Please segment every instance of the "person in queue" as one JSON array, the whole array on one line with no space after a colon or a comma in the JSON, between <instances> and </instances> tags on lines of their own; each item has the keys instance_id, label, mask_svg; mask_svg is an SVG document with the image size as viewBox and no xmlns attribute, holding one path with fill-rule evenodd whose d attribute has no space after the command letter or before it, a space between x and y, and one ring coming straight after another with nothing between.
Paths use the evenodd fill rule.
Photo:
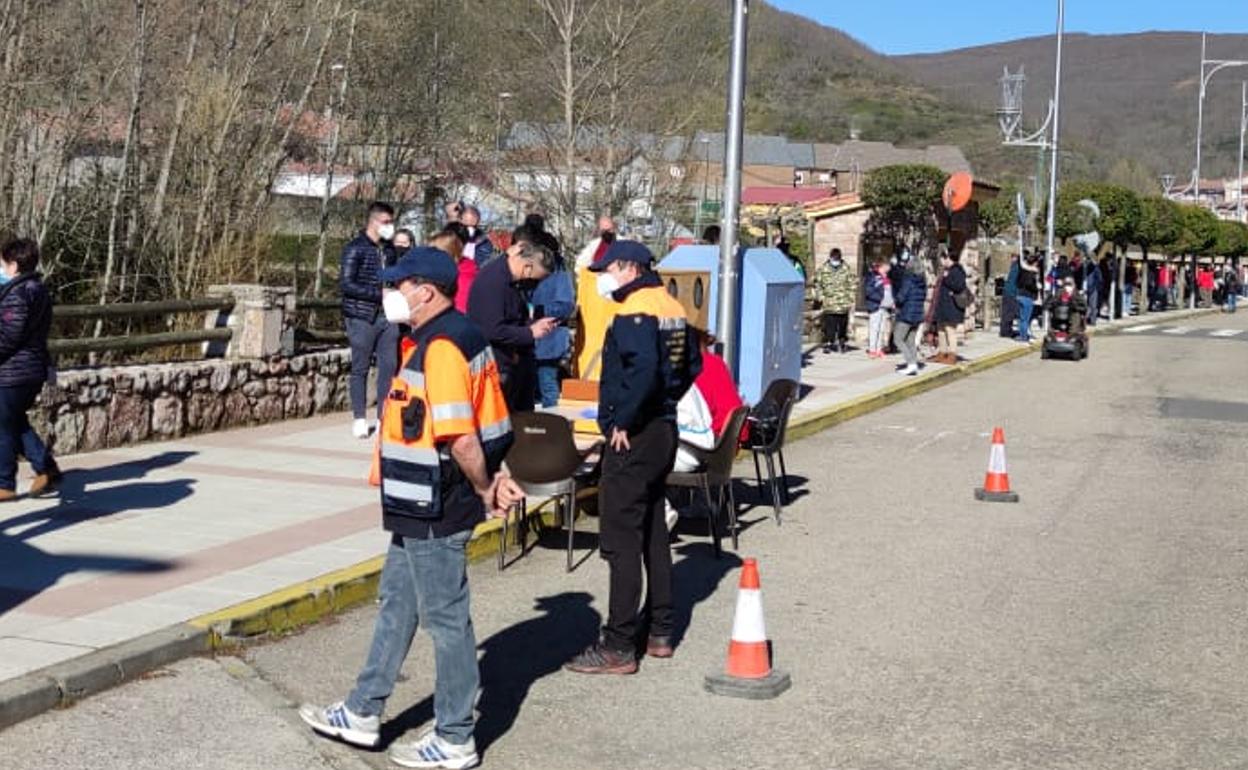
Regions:
<instances>
[{"instance_id":1,"label":"person in queue","mask_svg":"<svg viewBox=\"0 0 1248 770\"><path fill-rule=\"evenodd\" d=\"M680 304L669 294L652 268L653 255L643 244L618 240L589 268L598 275L598 291L621 305L604 341L598 424L607 441L603 457L599 499L601 556L609 565L609 610L600 639L564 665L568 671L589 674L629 674L637 672L643 568L646 580L646 654L660 659L673 656L674 612L672 594L672 563L665 517L665 479L673 467L677 446L676 406L703 368L697 341Z\"/></svg>"},{"instance_id":2,"label":"person in queue","mask_svg":"<svg viewBox=\"0 0 1248 770\"><path fill-rule=\"evenodd\" d=\"M357 438L367 438L372 431L366 419L368 374L375 357L378 364L376 414L381 415L387 385L397 366L397 330L386 323L381 307L382 299L380 271L394 263L395 253L392 241L396 236L393 207L383 202L374 202L368 207L365 227L344 247L340 260L339 286L342 299L342 314L351 353L351 364L348 385L353 420L351 433Z\"/></svg>"},{"instance_id":3,"label":"person in queue","mask_svg":"<svg viewBox=\"0 0 1248 770\"><path fill-rule=\"evenodd\" d=\"M52 299L37 270L40 256L38 244L29 238L8 241L0 250L0 503L16 499L16 471L18 453L25 457L36 474L29 490L30 496L38 496L52 491L61 478L61 473L48 448L29 423L28 414L49 376L51 364L47 343L52 321Z\"/></svg>"},{"instance_id":4,"label":"person in queue","mask_svg":"<svg viewBox=\"0 0 1248 770\"><path fill-rule=\"evenodd\" d=\"M559 323L554 318L532 319L527 297L539 283L554 271L556 258L527 225L516 229L513 242L503 259L498 259L480 269L469 294L467 315L477 323L492 346L499 366L508 405L512 412L532 411L534 407L537 377L535 341L551 334Z\"/></svg>"},{"instance_id":5,"label":"person in queue","mask_svg":"<svg viewBox=\"0 0 1248 770\"><path fill-rule=\"evenodd\" d=\"M464 256L473 261L478 268L483 267L494 259L496 253L492 242L485 231L480 225L481 217L480 209L473 205L465 205L460 218L460 224L464 225L466 238L463 252Z\"/></svg>"},{"instance_id":6,"label":"person in queue","mask_svg":"<svg viewBox=\"0 0 1248 770\"><path fill-rule=\"evenodd\" d=\"M449 254L431 247L416 247L381 277L397 288L385 296L385 316L391 324L410 324L413 346L389 387L380 443L382 520L392 537L380 578L380 606L369 654L348 698L328 706L302 705L298 715L318 733L364 747L374 747L380 742L380 722L419 624L432 636L435 664L434 727L414 742L398 743L390 749L390 759L403 767L468 769L479 763L474 737L474 705L480 682L474 630L469 610L466 548L474 528L487 514L500 517L524 496L514 481L498 470L514 437L491 347L474 323L453 308L458 271Z\"/></svg>"}]
</instances>

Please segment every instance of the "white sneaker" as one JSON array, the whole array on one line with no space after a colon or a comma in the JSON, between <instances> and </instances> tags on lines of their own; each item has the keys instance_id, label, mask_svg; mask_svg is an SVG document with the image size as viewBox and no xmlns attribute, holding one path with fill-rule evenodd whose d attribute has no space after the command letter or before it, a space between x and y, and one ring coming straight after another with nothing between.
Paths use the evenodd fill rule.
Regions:
<instances>
[{"instance_id":1,"label":"white sneaker","mask_svg":"<svg viewBox=\"0 0 1248 770\"><path fill-rule=\"evenodd\" d=\"M917 376L919 372L919 367L915 364L911 364L904 369L903 374L907 376Z\"/></svg>"},{"instance_id":2,"label":"white sneaker","mask_svg":"<svg viewBox=\"0 0 1248 770\"><path fill-rule=\"evenodd\" d=\"M352 433L355 438L360 439L365 439L370 435L370 431L367 420L363 419L354 419L352 426Z\"/></svg>"},{"instance_id":3,"label":"white sneaker","mask_svg":"<svg viewBox=\"0 0 1248 770\"><path fill-rule=\"evenodd\" d=\"M380 738L380 718L376 716L368 717L359 716L350 711L343 702L338 702L325 707L308 704L302 704L299 709L299 717L318 733L327 736L337 738L354 745L369 748L376 747Z\"/></svg>"},{"instance_id":4,"label":"white sneaker","mask_svg":"<svg viewBox=\"0 0 1248 770\"><path fill-rule=\"evenodd\" d=\"M460 745L453 744L441 737L431 730L413 743L397 744L390 749L389 756L392 762L407 768L446 768L450 770L463 770L477 766L480 762L475 747L475 740L470 738L467 743Z\"/></svg>"}]
</instances>

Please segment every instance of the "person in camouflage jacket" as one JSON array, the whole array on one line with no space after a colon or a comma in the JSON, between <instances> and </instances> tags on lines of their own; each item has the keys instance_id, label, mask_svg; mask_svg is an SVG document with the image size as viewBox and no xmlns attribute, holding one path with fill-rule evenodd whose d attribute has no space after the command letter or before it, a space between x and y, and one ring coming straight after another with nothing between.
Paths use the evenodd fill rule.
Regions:
<instances>
[{"instance_id":1,"label":"person in camouflage jacket","mask_svg":"<svg viewBox=\"0 0 1248 770\"><path fill-rule=\"evenodd\" d=\"M857 293L857 284L853 271L844 264L841 251L834 248L830 253L829 259L818 271L816 275L817 296L823 310L822 321L824 350L845 353L849 327L849 315L853 308Z\"/></svg>"}]
</instances>

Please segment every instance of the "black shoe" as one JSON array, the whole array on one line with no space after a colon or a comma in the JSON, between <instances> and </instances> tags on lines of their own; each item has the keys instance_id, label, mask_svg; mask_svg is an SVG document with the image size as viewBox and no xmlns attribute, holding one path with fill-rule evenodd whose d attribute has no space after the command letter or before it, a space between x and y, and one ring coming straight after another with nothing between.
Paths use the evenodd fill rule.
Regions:
<instances>
[{"instance_id":1,"label":"black shoe","mask_svg":"<svg viewBox=\"0 0 1248 770\"><path fill-rule=\"evenodd\" d=\"M604 674L627 675L636 673L638 669L637 660L633 654L614 651L600 643L594 643L564 665L564 669L571 672L587 674Z\"/></svg>"},{"instance_id":2,"label":"black shoe","mask_svg":"<svg viewBox=\"0 0 1248 770\"><path fill-rule=\"evenodd\" d=\"M650 635L647 641L646 650L646 655L656 658L671 658L674 654L674 647L671 637L666 635L654 636L656 635Z\"/></svg>"}]
</instances>

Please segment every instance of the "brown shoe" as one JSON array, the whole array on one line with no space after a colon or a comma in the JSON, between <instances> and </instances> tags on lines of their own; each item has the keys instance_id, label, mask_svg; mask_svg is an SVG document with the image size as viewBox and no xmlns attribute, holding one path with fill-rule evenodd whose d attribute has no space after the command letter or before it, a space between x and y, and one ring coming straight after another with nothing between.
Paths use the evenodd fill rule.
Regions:
<instances>
[{"instance_id":1,"label":"brown shoe","mask_svg":"<svg viewBox=\"0 0 1248 770\"><path fill-rule=\"evenodd\" d=\"M674 654L674 647L670 636L650 636L647 642L646 653L649 657L660 658L672 658Z\"/></svg>"},{"instance_id":2,"label":"brown shoe","mask_svg":"<svg viewBox=\"0 0 1248 770\"><path fill-rule=\"evenodd\" d=\"M17 499L18 495L14 490L0 489L0 503L13 501Z\"/></svg>"},{"instance_id":3,"label":"brown shoe","mask_svg":"<svg viewBox=\"0 0 1248 770\"><path fill-rule=\"evenodd\" d=\"M605 674L628 675L636 673L638 668L637 660L633 654L614 651L599 642L586 649L564 665L564 669L571 672L587 674Z\"/></svg>"},{"instance_id":4,"label":"brown shoe","mask_svg":"<svg viewBox=\"0 0 1248 770\"><path fill-rule=\"evenodd\" d=\"M51 466L45 473L36 475L32 483L28 494L31 496L38 496L54 492L63 475L57 466Z\"/></svg>"}]
</instances>

